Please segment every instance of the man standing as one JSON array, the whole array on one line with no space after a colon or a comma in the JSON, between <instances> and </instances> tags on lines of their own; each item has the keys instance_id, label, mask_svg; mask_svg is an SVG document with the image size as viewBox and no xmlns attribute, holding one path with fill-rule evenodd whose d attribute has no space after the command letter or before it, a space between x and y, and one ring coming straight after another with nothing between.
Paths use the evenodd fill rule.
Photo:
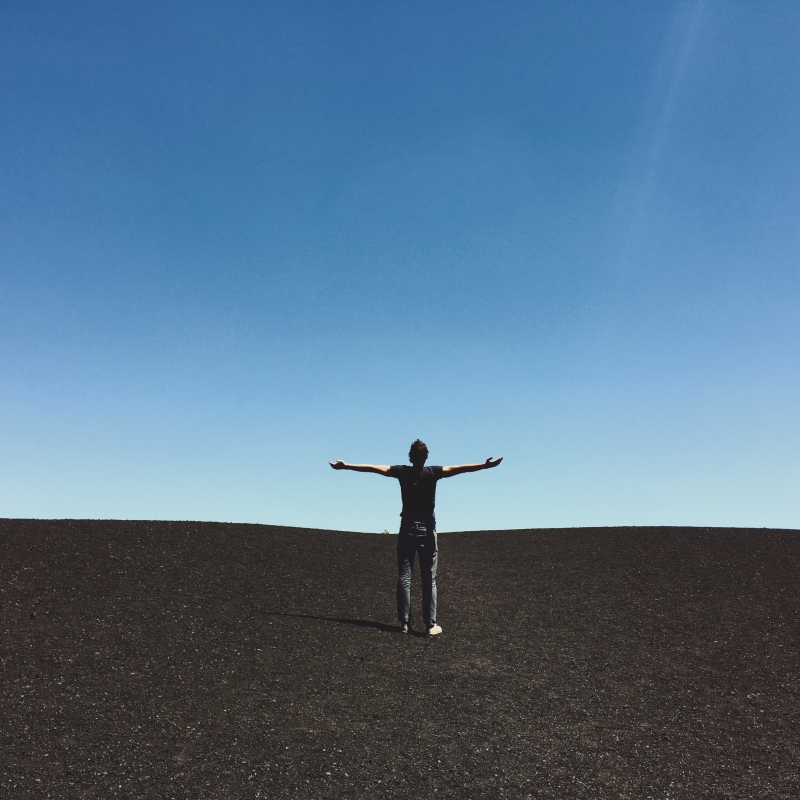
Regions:
<instances>
[{"instance_id":1,"label":"man standing","mask_svg":"<svg viewBox=\"0 0 800 800\"><path fill-rule=\"evenodd\" d=\"M401 523L397 547L398 576L397 593L397 613L402 632L407 634L409 627L411 592L411 579L415 554L419 554L423 604L423 618L429 635L439 635L443 630L436 622L437 593L436 582L438 551L434 511L436 485L439 479L450 477L463 473L496 467L502 460L489 458L483 463L444 467L440 466L424 467L429 451L425 443L418 439L412 443L409 453L410 466L381 466L361 464L349 464L343 461L329 462L332 468L374 473L399 479L402 501Z\"/></svg>"}]
</instances>

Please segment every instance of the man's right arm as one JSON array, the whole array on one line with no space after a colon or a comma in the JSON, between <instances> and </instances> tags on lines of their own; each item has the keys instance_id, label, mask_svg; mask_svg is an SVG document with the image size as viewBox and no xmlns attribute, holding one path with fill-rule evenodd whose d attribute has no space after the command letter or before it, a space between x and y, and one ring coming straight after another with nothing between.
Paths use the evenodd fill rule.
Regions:
<instances>
[{"instance_id":1,"label":"man's right arm","mask_svg":"<svg viewBox=\"0 0 800 800\"><path fill-rule=\"evenodd\" d=\"M452 477L456 475L480 470L493 468L499 465L503 458L501 457L494 459L490 457L483 463L448 466L442 467L442 478Z\"/></svg>"},{"instance_id":2,"label":"man's right arm","mask_svg":"<svg viewBox=\"0 0 800 800\"><path fill-rule=\"evenodd\" d=\"M362 472L369 472L391 477L391 467L382 465L356 464L350 464L340 460L334 462L328 462L333 469L339 470L343 469Z\"/></svg>"}]
</instances>

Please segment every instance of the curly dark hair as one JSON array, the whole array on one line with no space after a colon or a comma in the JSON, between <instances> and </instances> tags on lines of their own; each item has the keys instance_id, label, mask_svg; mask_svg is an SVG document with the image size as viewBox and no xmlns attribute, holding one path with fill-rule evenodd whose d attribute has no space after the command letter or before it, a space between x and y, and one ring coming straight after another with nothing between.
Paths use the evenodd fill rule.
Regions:
<instances>
[{"instance_id":1,"label":"curly dark hair","mask_svg":"<svg viewBox=\"0 0 800 800\"><path fill-rule=\"evenodd\" d=\"M417 439L410 445L409 456L410 462L415 465L419 463L423 463L427 460L429 453L427 445L419 439Z\"/></svg>"}]
</instances>

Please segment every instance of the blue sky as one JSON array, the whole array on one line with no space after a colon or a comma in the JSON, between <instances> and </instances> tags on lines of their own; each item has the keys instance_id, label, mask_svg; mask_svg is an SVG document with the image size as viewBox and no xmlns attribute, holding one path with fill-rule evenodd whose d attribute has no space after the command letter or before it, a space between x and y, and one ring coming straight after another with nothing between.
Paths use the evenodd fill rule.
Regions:
<instances>
[{"instance_id":1,"label":"blue sky","mask_svg":"<svg viewBox=\"0 0 800 800\"><path fill-rule=\"evenodd\" d=\"M432 463L451 465L504 455L501 468L443 482L436 501L440 530L557 526L666 524L800 527L800 437L798 345L800 341L800 5L793 2L567 2L39 3L28 0L0 6L0 516L225 520L373 531L398 527L399 493L395 480L329 470L327 460L402 464L413 438L428 441Z\"/></svg>"}]
</instances>

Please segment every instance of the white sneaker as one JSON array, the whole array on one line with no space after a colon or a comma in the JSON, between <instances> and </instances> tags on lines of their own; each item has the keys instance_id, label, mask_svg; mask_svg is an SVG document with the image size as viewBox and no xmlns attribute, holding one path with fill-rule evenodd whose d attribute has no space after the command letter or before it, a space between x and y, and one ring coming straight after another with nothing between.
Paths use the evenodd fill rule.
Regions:
<instances>
[{"instance_id":1,"label":"white sneaker","mask_svg":"<svg viewBox=\"0 0 800 800\"><path fill-rule=\"evenodd\" d=\"M427 635L432 636L438 635L442 633L442 628L438 624L434 623L428 628Z\"/></svg>"},{"instance_id":2,"label":"white sneaker","mask_svg":"<svg viewBox=\"0 0 800 800\"><path fill-rule=\"evenodd\" d=\"M409 631L409 624L407 623L400 623L400 629L401 633L407 634Z\"/></svg>"}]
</instances>

